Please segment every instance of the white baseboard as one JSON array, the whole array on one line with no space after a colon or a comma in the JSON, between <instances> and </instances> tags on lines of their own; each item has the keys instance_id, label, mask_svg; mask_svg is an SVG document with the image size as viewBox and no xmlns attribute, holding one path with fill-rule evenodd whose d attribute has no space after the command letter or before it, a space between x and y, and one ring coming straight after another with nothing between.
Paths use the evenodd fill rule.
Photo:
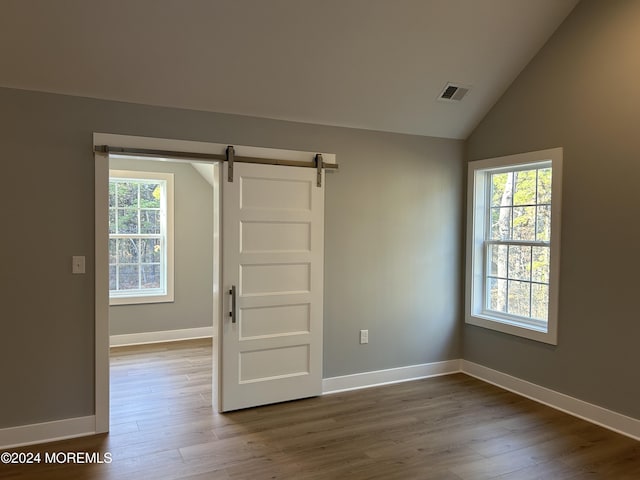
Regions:
<instances>
[{"instance_id":1,"label":"white baseboard","mask_svg":"<svg viewBox=\"0 0 640 480\"><path fill-rule=\"evenodd\" d=\"M460 359L451 360L382 370L328 378L323 379L323 394L328 394L377 386L388 384L397 383L460 372Z\"/></svg>"},{"instance_id":2,"label":"white baseboard","mask_svg":"<svg viewBox=\"0 0 640 480\"><path fill-rule=\"evenodd\" d=\"M95 434L96 430L95 416L80 417L48 422L6 428L0 429L0 449L5 449L72 438Z\"/></svg>"},{"instance_id":3,"label":"white baseboard","mask_svg":"<svg viewBox=\"0 0 640 480\"><path fill-rule=\"evenodd\" d=\"M462 372L479 379L551 407L634 439L640 441L640 420L629 417L621 414L538 385L466 360L461 360Z\"/></svg>"},{"instance_id":4,"label":"white baseboard","mask_svg":"<svg viewBox=\"0 0 640 480\"><path fill-rule=\"evenodd\" d=\"M451 360L328 378L323 379L323 394L328 394L457 373L461 372L551 407L634 439L640 441L640 420L601 407L466 360L456 359ZM96 430L95 415L0 429L0 449L4 449L95 434ZM213 332L211 327L127 335L112 336L111 340L122 341L116 345L162 342L195 338L211 337Z\"/></svg>"},{"instance_id":5,"label":"white baseboard","mask_svg":"<svg viewBox=\"0 0 640 480\"><path fill-rule=\"evenodd\" d=\"M123 346L167 342L203 338L211 338L214 332L212 327L201 327L197 328L193 328L174 330L115 335L110 335L110 347Z\"/></svg>"}]
</instances>

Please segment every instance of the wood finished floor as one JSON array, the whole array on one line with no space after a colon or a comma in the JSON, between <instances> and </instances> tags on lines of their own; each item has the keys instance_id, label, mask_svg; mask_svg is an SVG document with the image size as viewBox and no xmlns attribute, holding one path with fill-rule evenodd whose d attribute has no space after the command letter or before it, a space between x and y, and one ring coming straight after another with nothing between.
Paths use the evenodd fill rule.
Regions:
<instances>
[{"instance_id":1,"label":"wood finished floor","mask_svg":"<svg viewBox=\"0 0 640 480\"><path fill-rule=\"evenodd\" d=\"M1 479L226 479L411 479L476 480L585 479L640 480L640 443L461 374L337 394L220 415L211 409L211 341L194 341L138 347L117 348L112 351L111 388L112 401L111 433L17 449L24 452L111 452L113 463L98 465L0 465Z\"/></svg>"}]
</instances>

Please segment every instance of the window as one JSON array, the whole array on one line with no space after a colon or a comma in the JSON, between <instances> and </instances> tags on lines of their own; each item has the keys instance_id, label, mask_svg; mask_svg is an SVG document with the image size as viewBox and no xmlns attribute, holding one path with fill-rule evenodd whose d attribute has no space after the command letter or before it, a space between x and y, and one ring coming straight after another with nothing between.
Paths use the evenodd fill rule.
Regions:
<instances>
[{"instance_id":1,"label":"window","mask_svg":"<svg viewBox=\"0 0 640 480\"><path fill-rule=\"evenodd\" d=\"M553 344L557 344L557 307L558 301L560 214L562 163L562 148L547 150L478 161L469 163L467 259L466 323Z\"/></svg>"},{"instance_id":2,"label":"window","mask_svg":"<svg viewBox=\"0 0 640 480\"><path fill-rule=\"evenodd\" d=\"M116 170L110 170L109 187L109 288L111 305L169 302L173 301L173 174Z\"/></svg>"}]
</instances>

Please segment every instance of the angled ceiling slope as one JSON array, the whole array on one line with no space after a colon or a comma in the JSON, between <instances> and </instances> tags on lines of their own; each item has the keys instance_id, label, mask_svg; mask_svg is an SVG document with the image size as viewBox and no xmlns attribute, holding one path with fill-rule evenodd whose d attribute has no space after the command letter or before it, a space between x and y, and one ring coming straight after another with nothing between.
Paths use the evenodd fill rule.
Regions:
<instances>
[{"instance_id":1,"label":"angled ceiling slope","mask_svg":"<svg viewBox=\"0 0 640 480\"><path fill-rule=\"evenodd\" d=\"M465 138L574 7L578 0L189 0L181 1L163 0L4 0L0 8L0 86L149 104L440 137ZM471 88L461 102L444 102L437 99L449 81Z\"/></svg>"}]
</instances>

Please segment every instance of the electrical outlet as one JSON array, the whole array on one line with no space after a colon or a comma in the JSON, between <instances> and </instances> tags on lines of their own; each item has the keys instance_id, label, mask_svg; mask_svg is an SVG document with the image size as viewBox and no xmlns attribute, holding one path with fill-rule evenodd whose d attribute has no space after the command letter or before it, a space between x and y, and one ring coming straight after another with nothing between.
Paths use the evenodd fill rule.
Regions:
<instances>
[{"instance_id":1,"label":"electrical outlet","mask_svg":"<svg viewBox=\"0 0 640 480\"><path fill-rule=\"evenodd\" d=\"M367 344L368 342L368 330L360 330L360 344Z\"/></svg>"}]
</instances>

